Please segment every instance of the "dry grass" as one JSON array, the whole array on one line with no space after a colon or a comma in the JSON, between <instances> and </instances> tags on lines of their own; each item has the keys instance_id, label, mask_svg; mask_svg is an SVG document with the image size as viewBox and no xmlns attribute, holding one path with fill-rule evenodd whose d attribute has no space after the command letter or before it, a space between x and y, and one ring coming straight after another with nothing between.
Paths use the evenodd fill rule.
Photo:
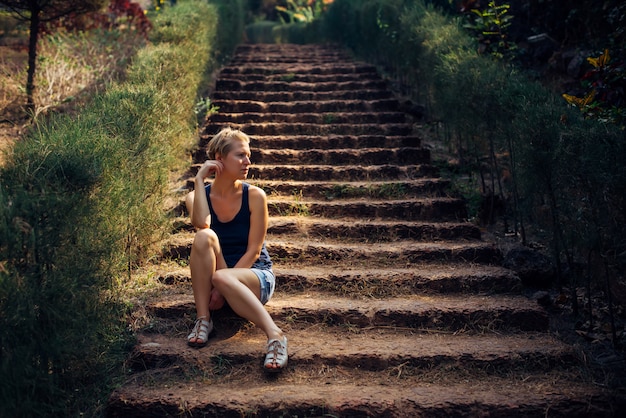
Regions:
<instances>
[{"instance_id":1,"label":"dry grass","mask_svg":"<svg viewBox=\"0 0 626 418\"><path fill-rule=\"evenodd\" d=\"M12 103L18 102L23 94L23 88L19 81L23 73L25 81L25 64L27 57L25 52L6 47L1 47L0 60L0 118L4 120L8 118L7 112Z\"/></svg>"},{"instance_id":2,"label":"dry grass","mask_svg":"<svg viewBox=\"0 0 626 418\"><path fill-rule=\"evenodd\" d=\"M38 56L34 95L35 115L39 115L49 109L70 102L86 100L105 85L119 78L137 48L141 47L144 41L139 35L129 32L102 32L83 34L77 34L62 32L42 38L38 46ZM15 48L3 47L0 62L0 119L7 121L15 121L24 117L23 107L26 102L25 86L27 75L27 51L25 47Z\"/></svg>"},{"instance_id":3,"label":"dry grass","mask_svg":"<svg viewBox=\"0 0 626 418\"><path fill-rule=\"evenodd\" d=\"M109 83L120 78L135 51L143 45L144 41L138 34L127 32L105 32L85 34L58 33L53 36L44 37L39 44L34 99L35 107L34 114L35 118L51 109L69 111L78 108ZM25 109L27 99L25 88L27 77L27 67L28 53L24 39L12 47L0 46L0 165L6 158L6 154L13 143L21 137L30 124L30 118Z\"/></svg>"}]
</instances>

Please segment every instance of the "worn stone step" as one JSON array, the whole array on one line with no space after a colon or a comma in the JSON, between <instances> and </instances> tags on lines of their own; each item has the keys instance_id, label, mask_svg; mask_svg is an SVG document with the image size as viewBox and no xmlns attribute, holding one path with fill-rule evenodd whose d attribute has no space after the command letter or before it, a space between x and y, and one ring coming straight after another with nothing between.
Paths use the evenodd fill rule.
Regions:
<instances>
[{"instance_id":1,"label":"worn stone step","mask_svg":"<svg viewBox=\"0 0 626 418\"><path fill-rule=\"evenodd\" d=\"M275 320L303 326L307 324L319 324L360 328L379 327L394 327L418 330L436 330L450 332L467 331L475 332L494 331L505 332L523 331L544 332L548 330L549 320L546 311L534 301L523 296L491 295L409 295L380 299L352 299L318 292L297 294L277 292L265 306ZM194 317L195 307L192 293L174 294L161 299L146 307L150 315L160 318L177 320L186 317Z\"/></svg>"},{"instance_id":2,"label":"worn stone step","mask_svg":"<svg viewBox=\"0 0 626 418\"><path fill-rule=\"evenodd\" d=\"M348 81L311 82L266 81L242 81L235 79L222 79L216 80L215 87L217 90L228 91L271 91L275 92L302 91L328 92L350 90L372 90L376 89L380 90L387 89L388 85L386 81L381 79L369 80ZM215 100L214 104L221 106L222 100Z\"/></svg>"},{"instance_id":3,"label":"worn stone step","mask_svg":"<svg viewBox=\"0 0 626 418\"><path fill-rule=\"evenodd\" d=\"M251 140L250 147L265 149L295 149L299 150L314 149L337 149L348 148L352 149L363 148L387 148L420 147L421 143L421 137L413 135L392 136L380 135L282 135L275 136L268 135L249 135ZM215 132L208 133L204 132L200 137L199 142L199 153L205 153L204 149L212 137ZM201 160L206 159L206 154Z\"/></svg>"},{"instance_id":4,"label":"worn stone step","mask_svg":"<svg viewBox=\"0 0 626 418\"><path fill-rule=\"evenodd\" d=\"M282 234L300 234L304 236L343 239L367 240L367 242L385 242L401 240L431 241L452 240L464 239L469 240L477 240L481 238L480 229L473 224L467 223L440 222L436 223L412 222L403 220L399 222L393 221L349 221L345 219L339 219L335 217L320 219L316 217L298 217L289 216L285 217L272 217L268 232L274 236Z\"/></svg>"},{"instance_id":5,"label":"worn stone step","mask_svg":"<svg viewBox=\"0 0 626 418\"><path fill-rule=\"evenodd\" d=\"M256 91L217 91L212 94L211 100L224 100L255 101L267 103L272 102L314 101L345 100L373 100L390 99L393 97L391 92L387 90L373 89L375 90L358 90L328 91L324 92L310 91L275 92L271 91L264 92Z\"/></svg>"},{"instance_id":6,"label":"worn stone step","mask_svg":"<svg viewBox=\"0 0 626 418\"><path fill-rule=\"evenodd\" d=\"M366 149L337 149L333 150L317 149L300 150L284 149L277 150L273 149L255 148L251 149L253 163L268 165L269 164L287 165L294 164L351 165L373 165L383 161L390 164L407 165L430 163L430 150L422 148L405 147L393 149L374 148Z\"/></svg>"},{"instance_id":7,"label":"worn stone step","mask_svg":"<svg viewBox=\"0 0 626 418\"><path fill-rule=\"evenodd\" d=\"M351 182L349 181L361 182L369 180L374 181L413 180L437 175L438 169L430 164L426 164L406 166L391 165L361 167L347 166L312 165L264 165L256 164L250 167L248 177L251 182L267 179L275 181L304 181L308 180L314 181ZM193 189L193 177L197 171L196 166L186 175L188 179L184 188Z\"/></svg>"},{"instance_id":8,"label":"worn stone step","mask_svg":"<svg viewBox=\"0 0 626 418\"><path fill-rule=\"evenodd\" d=\"M244 51L233 56L230 61L231 65L254 66L261 64L271 64L276 66L295 65L311 65L332 62L341 62L346 60L350 57L344 51L336 50L310 50L305 53L301 50L292 52L281 50L272 51L270 50L265 50L261 52L251 51Z\"/></svg>"},{"instance_id":9,"label":"worn stone step","mask_svg":"<svg viewBox=\"0 0 626 418\"><path fill-rule=\"evenodd\" d=\"M383 199L399 199L447 196L447 190L450 185L450 180L438 178L425 178L413 180L345 182L331 181L327 182L319 181L277 181L249 180L248 182L261 188L270 196L283 196L295 199L305 198L310 199L321 199L329 201L344 199L365 198L378 200ZM194 189L193 177L198 169L194 168L186 176L186 190L190 191ZM182 199L177 206L173 208L172 212L179 216L185 213Z\"/></svg>"},{"instance_id":10,"label":"worn stone step","mask_svg":"<svg viewBox=\"0 0 626 418\"><path fill-rule=\"evenodd\" d=\"M397 99L391 99L369 100L340 100L340 99L313 101L271 102L233 100L231 99L216 100L212 103L220 108L219 112L236 113L322 113L345 112L365 112L396 111L399 106ZM404 132L402 135L409 134ZM353 135L356 133L347 133Z\"/></svg>"},{"instance_id":11,"label":"worn stone step","mask_svg":"<svg viewBox=\"0 0 626 418\"><path fill-rule=\"evenodd\" d=\"M502 254L492 243L472 240L441 241L433 242L403 241L379 243L370 243L365 240L350 240L310 237L303 237L299 235L281 234L277 236L267 235L267 245L269 253L278 262L298 262L302 264L327 263L335 262L342 263L346 266L361 266L365 264L372 268L390 268L426 262L442 262L495 263L501 260ZM175 259L188 260L193 238L192 233L178 233L165 244L162 253L163 259Z\"/></svg>"},{"instance_id":12,"label":"worn stone step","mask_svg":"<svg viewBox=\"0 0 626 418\"><path fill-rule=\"evenodd\" d=\"M231 59L231 65L254 66L261 64L266 64L270 63L277 66L314 65L328 62L330 60L342 60L347 57L342 53L338 53L328 52L330 53L299 55L301 54L286 55L279 53L266 53L262 55L255 54L241 55L236 56Z\"/></svg>"},{"instance_id":13,"label":"worn stone step","mask_svg":"<svg viewBox=\"0 0 626 418\"><path fill-rule=\"evenodd\" d=\"M339 201L316 201L301 199L280 200L268 199L269 210L272 215L286 215L319 216L326 218L377 219L392 219L410 221L459 221L467 218L467 210L462 199L446 197L433 197L429 198L402 199L379 201L381 200L351 200L343 199Z\"/></svg>"},{"instance_id":14,"label":"worn stone step","mask_svg":"<svg viewBox=\"0 0 626 418\"><path fill-rule=\"evenodd\" d=\"M350 165L354 166L369 165L375 165L383 161L388 164L395 164L399 166L421 164L428 164L431 160L430 150L425 148L417 147L388 148L324 149L311 148L307 149L276 149L252 146L251 151L251 160L253 164L293 165L297 164L306 165ZM207 158L206 148L199 148L193 155L194 161L198 163L191 167L190 172L192 176Z\"/></svg>"},{"instance_id":15,"label":"worn stone step","mask_svg":"<svg viewBox=\"0 0 626 418\"><path fill-rule=\"evenodd\" d=\"M438 178L425 178L414 180L343 182L297 181L269 181L259 180L250 182L263 189L270 196L274 195L323 199L331 201L339 199L352 198L388 199L444 196L450 185L450 180Z\"/></svg>"},{"instance_id":16,"label":"worn stone step","mask_svg":"<svg viewBox=\"0 0 626 418\"><path fill-rule=\"evenodd\" d=\"M370 64L339 61L334 63L322 62L314 64L285 65L277 66L271 63L259 63L253 64L249 63L245 66L239 65L226 65L220 71L220 75L230 75L230 78L237 78L237 75L254 74L261 74L269 76L279 74L303 74L307 75L314 74L356 74L371 73L378 74L375 66Z\"/></svg>"},{"instance_id":17,"label":"worn stone step","mask_svg":"<svg viewBox=\"0 0 626 418\"><path fill-rule=\"evenodd\" d=\"M331 135L387 135L391 136L408 135L412 132L412 125L407 123L379 124L325 124L303 123L274 123L270 122L266 123L216 123L207 123L206 133L211 134L220 130L225 127L229 126L234 129L238 129L250 135L320 135L324 136Z\"/></svg>"},{"instance_id":18,"label":"worn stone step","mask_svg":"<svg viewBox=\"0 0 626 418\"><path fill-rule=\"evenodd\" d=\"M203 417L210 416L232 418L244 416L252 418L271 418L304 416L329 417L381 417L394 418L417 417L476 417L481 416L518 418L553 416L577 418L603 418L617 416L614 411L624 411L624 399L615 397L589 384L572 383L553 377L530 376L529 381L522 383L504 378L471 378L440 384L404 377L401 368L388 376L376 378L375 372L349 376L341 368L324 368L308 372L319 376L302 381L295 375L277 380L267 377L251 382L249 378L235 376L231 382L207 386L203 381L160 382L158 378L151 384L134 384L114 392L110 398L107 416L146 418L158 416L179 416L182 409L188 417Z\"/></svg>"},{"instance_id":19,"label":"worn stone step","mask_svg":"<svg viewBox=\"0 0 626 418\"><path fill-rule=\"evenodd\" d=\"M322 268L281 261L275 268L280 292L307 291L321 291L351 298L362 296L380 298L412 294L477 294L516 293L522 290L521 279L509 270L497 266L479 265L470 266L462 264L421 263L410 268L395 267L383 268L374 268L365 266L353 267L340 263L328 263L327 268Z\"/></svg>"},{"instance_id":20,"label":"worn stone step","mask_svg":"<svg viewBox=\"0 0 626 418\"><path fill-rule=\"evenodd\" d=\"M408 268L403 267L373 268L365 263L360 266L349 266L339 262L328 262L323 266L309 265L281 260L274 265L278 292L284 293L310 291L320 291L350 298L365 297L382 298L400 296L406 294L492 294L501 293L518 294L523 288L520 278L510 270L497 266L454 263L421 263ZM189 268L173 263L155 273L157 281L163 284L190 288L191 281Z\"/></svg>"},{"instance_id":21,"label":"worn stone step","mask_svg":"<svg viewBox=\"0 0 626 418\"><path fill-rule=\"evenodd\" d=\"M341 62L351 62L347 53L339 49L307 49L299 48L292 50L279 49L273 50L265 48L263 51L238 51L230 60L231 65L251 66L264 65L270 64L275 66L279 66L295 64L304 65Z\"/></svg>"},{"instance_id":22,"label":"worn stone step","mask_svg":"<svg viewBox=\"0 0 626 418\"><path fill-rule=\"evenodd\" d=\"M358 73L351 72L347 73L336 72L324 74L315 74L299 72L286 72L270 74L262 73L254 73L250 72L245 74L235 74L221 72L217 80L237 80L241 82L255 82L259 81L266 82L285 82L289 83L294 82L317 83L338 82L366 81L381 80L381 78L376 72Z\"/></svg>"},{"instance_id":23,"label":"worn stone step","mask_svg":"<svg viewBox=\"0 0 626 418\"><path fill-rule=\"evenodd\" d=\"M222 112L212 115L210 119L212 123L235 123L239 124L250 123L261 123L265 122L278 123L297 123L320 124L334 124L377 123L381 124L390 123L405 123L406 119L405 114L400 112L354 112L332 113L257 113L250 112L244 113L229 113Z\"/></svg>"},{"instance_id":24,"label":"worn stone step","mask_svg":"<svg viewBox=\"0 0 626 418\"><path fill-rule=\"evenodd\" d=\"M420 147L421 143L421 137L412 135L395 136L377 135L347 135L305 136L301 135L293 136L286 135L276 136L253 136L251 138L251 146L268 149L274 148L281 149L285 148L290 149L313 149L320 148L324 149L359 148L373 148L377 147L384 148Z\"/></svg>"},{"instance_id":25,"label":"worn stone step","mask_svg":"<svg viewBox=\"0 0 626 418\"><path fill-rule=\"evenodd\" d=\"M333 367L383 372L399 367L405 367L414 371L439 369L475 371L479 369L485 373L498 375L504 370L523 370L527 373L542 371L547 367L560 367L571 366L577 362L575 350L550 336L542 333L522 333L517 335L453 333L419 333L409 330L392 330L382 327L348 331L343 327L309 327L289 330L288 335L290 363L292 368ZM127 365L135 371L164 368L176 365L210 371L220 361L232 368L258 367L266 336L241 322L233 325L216 317L214 321L215 329L206 347L199 349L189 348L185 342L186 332L179 332L173 335L155 332L139 334L138 344Z\"/></svg>"},{"instance_id":26,"label":"worn stone step","mask_svg":"<svg viewBox=\"0 0 626 418\"><path fill-rule=\"evenodd\" d=\"M296 237L289 239L282 235L268 242L268 250L277 260L284 260L297 261L303 263L327 263L331 261L342 262L348 265L362 265L365 261L372 267L390 267L430 261L494 263L501 259L501 252L490 243L478 242L435 242L431 243L409 242L379 243L352 243L330 242L327 238L324 243L317 242L311 239L303 240Z\"/></svg>"},{"instance_id":27,"label":"worn stone step","mask_svg":"<svg viewBox=\"0 0 626 418\"><path fill-rule=\"evenodd\" d=\"M424 242L430 241L475 240L481 239L481 230L473 224L466 222L414 222L402 220L398 221L367 221L342 219L336 217L328 218L293 216L271 216L269 220L268 233L273 236L278 236L286 234L299 234L304 237L327 238L356 241L377 242L391 242L399 240L412 240ZM177 230L194 231L188 217L184 217L177 221Z\"/></svg>"},{"instance_id":28,"label":"worn stone step","mask_svg":"<svg viewBox=\"0 0 626 418\"><path fill-rule=\"evenodd\" d=\"M375 165L362 167L319 165L254 165L250 170L250 178L281 180L287 180L304 181L308 179L315 181L363 181L370 180L374 181L406 179L416 179L434 175L438 172L437 168L429 164L406 166L390 165Z\"/></svg>"}]
</instances>

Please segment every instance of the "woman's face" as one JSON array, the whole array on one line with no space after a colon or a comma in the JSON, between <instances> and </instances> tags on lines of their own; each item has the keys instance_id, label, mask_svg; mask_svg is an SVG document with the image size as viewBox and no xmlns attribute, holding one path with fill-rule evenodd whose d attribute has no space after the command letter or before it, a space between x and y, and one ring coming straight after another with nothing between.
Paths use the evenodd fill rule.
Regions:
<instances>
[{"instance_id":1,"label":"woman's face","mask_svg":"<svg viewBox=\"0 0 626 418\"><path fill-rule=\"evenodd\" d=\"M244 141L235 141L232 145L231 149L226 156L221 158L221 161L224 166L224 172L238 179L244 179L248 176L249 167L251 164L250 158L251 154L249 144Z\"/></svg>"}]
</instances>

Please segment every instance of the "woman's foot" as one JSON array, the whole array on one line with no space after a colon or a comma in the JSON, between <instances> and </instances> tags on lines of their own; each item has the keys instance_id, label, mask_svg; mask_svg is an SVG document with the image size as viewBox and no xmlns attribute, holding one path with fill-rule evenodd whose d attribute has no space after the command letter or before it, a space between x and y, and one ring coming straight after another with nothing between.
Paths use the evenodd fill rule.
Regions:
<instances>
[{"instance_id":1,"label":"woman's foot","mask_svg":"<svg viewBox=\"0 0 626 418\"><path fill-rule=\"evenodd\" d=\"M199 317L196 321L192 332L188 335L187 340L189 346L197 348L203 347L207 344L208 338L213 330L213 324L212 320L208 320L204 317Z\"/></svg>"},{"instance_id":2,"label":"woman's foot","mask_svg":"<svg viewBox=\"0 0 626 418\"><path fill-rule=\"evenodd\" d=\"M267 353L265 358L264 367L267 372L279 372L287 366L288 356L287 337L285 336L281 339L273 339L267 342Z\"/></svg>"}]
</instances>

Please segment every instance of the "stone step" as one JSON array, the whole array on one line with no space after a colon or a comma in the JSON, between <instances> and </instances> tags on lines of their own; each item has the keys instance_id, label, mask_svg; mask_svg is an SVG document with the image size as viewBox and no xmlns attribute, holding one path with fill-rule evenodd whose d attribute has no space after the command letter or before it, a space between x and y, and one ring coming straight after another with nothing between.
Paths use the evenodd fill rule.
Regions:
<instances>
[{"instance_id":1,"label":"stone step","mask_svg":"<svg viewBox=\"0 0 626 418\"><path fill-rule=\"evenodd\" d=\"M421 143L421 137L409 135L397 136L375 135L349 135L305 136L301 135L293 136L286 135L276 136L253 136L251 138L251 145L268 149L274 148L283 149L313 149L320 148L324 149L359 148L390 148L413 147L420 147Z\"/></svg>"},{"instance_id":2,"label":"stone step","mask_svg":"<svg viewBox=\"0 0 626 418\"><path fill-rule=\"evenodd\" d=\"M352 267L341 263L329 264L330 269L324 269L314 266L304 266L299 263L289 263L281 260L274 269L281 292L306 291L319 291L351 298L362 296L380 298L393 297L408 294L441 294L458 295L477 294L516 293L522 291L522 284L518 276L510 271L497 266L481 265L470 266L462 264L421 263L410 268L394 267L381 268L367 267Z\"/></svg>"},{"instance_id":3,"label":"stone step","mask_svg":"<svg viewBox=\"0 0 626 418\"><path fill-rule=\"evenodd\" d=\"M426 178L414 180L380 181L345 182L295 181L265 181L261 180L251 181L251 183L261 188L269 195L287 196L330 200L357 198L382 199L430 197L446 195L446 191L450 186L450 180L438 178Z\"/></svg>"},{"instance_id":4,"label":"stone step","mask_svg":"<svg viewBox=\"0 0 626 418\"><path fill-rule=\"evenodd\" d=\"M332 150L318 149L310 149L306 150L251 148L252 155L251 159L253 163L266 165L270 164L285 165L301 164L306 165L314 164L329 165L374 165L381 161L402 166L407 165L424 164L430 162L430 151L422 148L405 147L393 149L374 148L366 149L336 149Z\"/></svg>"},{"instance_id":5,"label":"stone step","mask_svg":"<svg viewBox=\"0 0 626 418\"><path fill-rule=\"evenodd\" d=\"M481 263L495 263L501 259L501 254L491 243L475 242L444 242L422 243L417 242L375 243L320 243L312 240L290 239L280 236L282 240L274 239L268 242L268 251L278 260L287 260L311 263L326 263L333 261L353 264L366 262L372 267L389 267L434 261Z\"/></svg>"},{"instance_id":6,"label":"stone step","mask_svg":"<svg viewBox=\"0 0 626 418\"><path fill-rule=\"evenodd\" d=\"M322 74L315 74L300 72L285 72L268 74L264 72L250 72L243 74L234 74L221 72L216 82L223 80L237 80L241 82L253 82L257 81L266 82L285 82L289 83L294 82L317 83L336 82L368 81L381 80L381 77L375 72L363 72L359 73L349 72L350 73L337 72Z\"/></svg>"},{"instance_id":7,"label":"stone step","mask_svg":"<svg viewBox=\"0 0 626 418\"><path fill-rule=\"evenodd\" d=\"M377 74L376 67L370 64L346 62L337 62L335 63L321 62L320 63L305 65L285 65L277 66L271 63L263 63L249 64L245 66L239 65L226 65L220 70L220 75L227 76L234 79L237 75L254 74L261 74L269 76L278 74L311 75L354 74Z\"/></svg>"},{"instance_id":8,"label":"stone step","mask_svg":"<svg viewBox=\"0 0 626 418\"><path fill-rule=\"evenodd\" d=\"M442 384L434 384L404 377L400 368L387 379L369 375L351 376L336 368L319 368L308 372L310 376L319 375L302 382L295 376L277 381L268 377L251 382L250 378L236 377L229 382L208 386L204 381L159 382L158 378L151 384L136 383L114 392L109 401L108 417L122 417L149 418L157 416L179 416L182 410L189 417L213 416L224 417L278 418L287 416L322 417L379 417L398 418L427 416L438 417L457 417L482 416L520 418L545 416L548 410L551 416L590 418L613 416L612 408L624 408L624 401L614 399L596 387L570 383L534 376L524 384L504 378L474 378Z\"/></svg>"},{"instance_id":9,"label":"stone step","mask_svg":"<svg viewBox=\"0 0 626 418\"><path fill-rule=\"evenodd\" d=\"M273 149L295 149L299 150L316 149L328 149L326 150L347 148L351 149L364 148L389 148L420 147L421 143L421 137L412 135L393 136L379 135L326 135L322 136L316 135L280 135L276 136L268 135L249 135L251 140L250 146L256 148L260 148L268 150ZM199 148L202 152L212 137L212 135L205 133L200 136L199 144Z\"/></svg>"},{"instance_id":10,"label":"stone step","mask_svg":"<svg viewBox=\"0 0 626 418\"><path fill-rule=\"evenodd\" d=\"M251 182L270 178L274 181L305 181L309 179L313 181L340 182L361 182L369 180L374 182L423 179L425 177L431 177L437 174L438 169L432 165L426 164L411 166L402 166L392 165L361 167L318 165L264 165L256 164L251 166L248 176ZM188 189L193 189L193 177L197 171L197 165L185 176L190 177L185 186Z\"/></svg>"},{"instance_id":11,"label":"stone step","mask_svg":"<svg viewBox=\"0 0 626 418\"><path fill-rule=\"evenodd\" d=\"M282 48L272 50L264 47L263 51L246 50L238 50L230 61L231 65L253 66L267 64L278 66L285 64L298 63L323 63L325 64L339 62L351 62L350 57L345 51L328 49L298 48L291 50L286 50Z\"/></svg>"},{"instance_id":12,"label":"stone step","mask_svg":"<svg viewBox=\"0 0 626 418\"><path fill-rule=\"evenodd\" d=\"M472 334L468 333L419 333L409 330L391 330L381 327L371 327L367 329L353 329L347 333L344 325L325 327L290 329L288 338L290 361L294 368L321 366L384 372L401 366L415 371L442 368L472 371L480 370L487 374L497 374L504 369L522 369L528 373L544 371L546 367L575 365L577 359L573 349L552 337L542 333L526 333L514 335L505 335L493 333ZM220 321L216 316L214 320L215 330L205 347L197 349L186 346L186 333L171 335L158 332L145 333L138 335L138 344L128 364L135 372L179 365L210 371L218 361L224 362L231 367L251 368L257 366L265 343L265 335L247 327L244 322Z\"/></svg>"},{"instance_id":13,"label":"stone step","mask_svg":"<svg viewBox=\"0 0 626 418\"><path fill-rule=\"evenodd\" d=\"M333 135L381 135L390 136L409 135L412 131L412 125L407 123L381 124L326 124L304 123L275 123L271 122L265 123L215 123L209 122L206 127L205 133L211 135L218 132L223 128L228 126L234 129L238 129L250 135L256 136L263 135L320 135L324 136Z\"/></svg>"},{"instance_id":14,"label":"stone step","mask_svg":"<svg viewBox=\"0 0 626 418\"><path fill-rule=\"evenodd\" d=\"M459 263L422 263L409 268L401 267L373 268L366 263L362 266L349 266L339 262L328 262L323 267L284 260L280 260L273 267L280 293L303 292L322 292L352 298L359 297L385 298L400 296L406 294L443 294L454 295L477 294L518 294L523 290L520 278L509 270L498 266L484 265L471 265ZM175 285L179 288L186 287L190 291L191 278L189 268L173 263L168 267L164 267L161 272L156 273L158 281L166 285Z\"/></svg>"},{"instance_id":15,"label":"stone step","mask_svg":"<svg viewBox=\"0 0 626 418\"><path fill-rule=\"evenodd\" d=\"M372 243L363 240L347 240L313 237L304 237L300 235L282 233L276 236L267 235L267 247L270 254L277 263L284 262L288 263L297 262L303 265L308 264L321 263L329 265L333 262L342 263L346 266L366 266L373 268L408 266L425 262L476 263L495 263L501 260L501 252L490 242L467 240L420 242L407 240L394 242ZM178 259L185 260L189 258L193 234L178 233L165 244L162 254L163 259Z\"/></svg>"},{"instance_id":16,"label":"stone step","mask_svg":"<svg viewBox=\"0 0 626 418\"><path fill-rule=\"evenodd\" d=\"M342 326L356 329L376 327L404 328L417 331L474 332L496 331L501 332L514 332L518 331L543 332L548 331L549 323L547 312L534 301L523 296L505 295L406 295L381 299L351 299L328 293L285 293L278 291L265 306L268 311L275 320L305 328L312 324L331 326ZM195 306L191 291L184 294L173 294L161 299L146 307L148 314L158 318L176 320L183 318L194 318ZM226 308L224 315L229 314Z\"/></svg>"},{"instance_id":17,"label":"stone step","mask_svg":"<svg viewBox=\"0 0 626 418\"><path fill-rule=\"evenodd\" d=\"M394 242L400 240L431 241L456 240L479 240L481 236L480 229L471 223L441 222L435 223L413 222L403 220L399 222L389 221L351 221L334 217L322 219L315 217L299 217L288 216L284 217L272 217L268 231L273 237L282 234L300 234L304 236L349 240L367 240L367 242Z\"/></svg>"},{"instance_id":18,"label":"stone step","mask_svg":"<svg viewBox=\"0 0 626 418\"><path fill-rule=\"evenodd\" d=\"M231 65L252 66L271 64L277 67L294 66L313 66L335 60L342 60L347 57L341 53L331 53L299 55L284 55L280 53L275 54L271 53L266 53L262 55L251 54L245 55L239 55L234 57L230 60Z\"/></svg>"},{"instance_id":19,"label":"stone step","mask_svg":"<svg viewBox=\"0 0 626 418\"><path fill-rule=\"evenodd\" d=\"M265 92L257 91L217 91L212 94L211 100L225 100L256 101L265 103L274 102L315 101L346 100L375 100L390 99L393 97L389 90L372 89L374 90L355 90L333 91L320 92L314 91L301 91L279 92L269 91Z\"/></svg>"},{"instance_id":20,"label":"stone step","mask_svg":"<svg viewBox=\"0 0 626 418\"><path fill-rule=\"evenodd\" d=\"M271 216L269 220L268 233L273 236L279 236L283 234L299 234L304 237L319 237L348 240L364 240L371 243L376 242L393 242L399 240L412 240L424 242L430 241L481 240L481 232L479 228L471 223L443 222L429 223L425 222L397 221L350 221L336 217L330 218L283 216ZM183 217L178 220L176 230L181 231L194 231L188 217ZM181 202L180 215L184 214L183 204Z\"/></svg>"},{"instance_id":21,"label":"stone step","mask_svg":"<svg viewBox=\"0 0 626 418\"><path fill-rule=\"evenodd\" d=\"M235 113L323 113L346 112L374 112L387 111L392 112L397 111L399 104L398 100L393 99L367 100L344 100L338 99L314 101L268 102L225 99L216 100L212 103L220 108L218 112ZM354 135L354 133L350 133L346 135Z\"/></svg>"},{"instance_id":22,"label":"stone step","mask_svg":"<svg viewBox=\"0 0 626 418\"><path fill-rule=\"evenodd\" d=\"M463 200L456 198L438 197L386 200L360 199L344 199L331 201L311 200L302 195L297 195L281 199L269 197L268 202L270 216L289 216L316 217L324 219L340 218L347 222L354 224L356 220L366 219L370 220L374 219L399 220L409 223L414 222L434 221L439 222L457 222L466 218L467 214ZM435 230L433 226L413 225L413 232L420 230L424 233ZM469 228L464 231L469 233ZM446 229L442 225L441 230Z\"/></svg>"},{"instance_id":23,"label":"stone step","mask_svg":"<svg viewBox=\"0 0 626 418\"><path fill-rule=\"evenodd\" d=\"M294 198L319 199L333 201L341 199L367 198L376 200L385 199L410 198L438 197L447 195L447 190L450 186L450 180L436 178L423 178L425 179L409 180L360 182L286 181L249 180L248 182L261 188L270 196L281 196ZM197 169L197 166L187 174L186 185L185 189L189 191L193 190L193 176ZM172 211L178 215L185 213L181 201Z\"/></svg>"},{"instance_id":24,"label":"stone step","mask_svg":"<svg viewBox=\"0 0 626 418\"><path fill-rule=\"evenodd\" d=\"M374 200L351 200L343 199L339 201L316 201L300 199L292 200L267 200L271 215L284 215L317 216L328 218L367 219L380 219L414 221L459 221L467 218L467 212L464 201L457 198L437 197L419 199L378 201Z\"/></svg>"},{"instance_id":25,"label":"stone step","mask_svg":"<svg viewBox=\"0 0 626 418\"><path fill-rule=\"evenodd\" d=\"M350 90L380 90L387 89L388 83L384 80L379 79L371 80L346 81L312 82L267 81L241 81L237 79L227 79L223 78L215 81L215 89L223 91L269 91L276 92L305 91L326 92ZM219 105L222 100L214 100L214 104Z\"/></svg>"},{"instance_id":26,"label":"stone step","mask_svg":"<svg viewBox=\"0 0 626 418\"><path fill-rule=\"evenodd\" d=\"M230 61L231 65L251 66L271 64L275 66L296 65L314 65L324 63L345 61L350 58L346 53L341 51L321 50L316 51L310 50L303 54L302 51L295 51L291 53L288 51L276 51L266 50L261 53L252 51L239 53L232 57Z\"/></svg>"},{"instance_id":27,"label":"stone step","mask_svg":"<svg viewBox=\"0 0 626 418\"><path fill-rule=\"evenodd\" d=\"M255 113L251 112L243 113L229 113L221 112L210 116L211 123L236 123L236 124L269 122L274 123L297 123L320 124L344 124L367 123L389 124L405 123L406 119L405 114L400 112L355 112L333 113Z\"/></svg>"}]
</instances>

